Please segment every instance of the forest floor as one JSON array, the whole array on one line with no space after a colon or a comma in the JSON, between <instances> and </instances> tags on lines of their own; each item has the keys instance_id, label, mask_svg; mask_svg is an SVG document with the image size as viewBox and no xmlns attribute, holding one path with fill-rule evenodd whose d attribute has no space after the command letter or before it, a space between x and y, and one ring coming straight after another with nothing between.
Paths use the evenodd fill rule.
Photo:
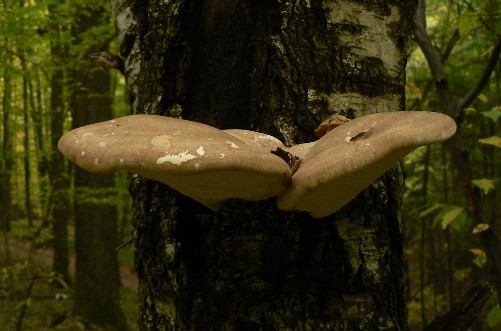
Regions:
<instances>
[{"instance_id":1,"label":"forest floor","mask_svg":"<svg viewBox=\"0 0 501 331\"><path fill-rule=\"evenodd\" d=\"M138 285L138 280L135 271L131 269L129 265L124 264L120 264L120 276L123 287L133 290L136 290ZM26 243L18 239L12 240L9 240L9 248L13 259L28 259L30 254L30 249ZM39 248L34 250L31 259L43 264L52 265L53 257L53 250L50 248ZM69 268L71 276L74 276L75 264L75 254L70 255ZM123 248L123 250L128 249L132 249L130 245Z\"/></svg>"},{"instance_id":2,"label":"forest floor","mask_svg":"<svg viewBox=\"0 0 501 331\"><path fill-rule=\"evenodd\" d=\"M51 273L53 253L49 240L35 249L31 249L29 232L21 222L13 222L13 229L7 236L2 232L0 255L0 330L9 330L107 330L87 323L77 316L73 316L73 298L71 288L58 285ZM133 263L133 245L128 245L119 250L119 268L122 285L120 292L120 303L124 314L131 330L137 329L138 300L137 291L138 282ZM69 240L70 259L69 270L70 276L74 278L75 258L72 239ZM22 320L22 329L17 326Z\"/></svg>"}]
</instances>

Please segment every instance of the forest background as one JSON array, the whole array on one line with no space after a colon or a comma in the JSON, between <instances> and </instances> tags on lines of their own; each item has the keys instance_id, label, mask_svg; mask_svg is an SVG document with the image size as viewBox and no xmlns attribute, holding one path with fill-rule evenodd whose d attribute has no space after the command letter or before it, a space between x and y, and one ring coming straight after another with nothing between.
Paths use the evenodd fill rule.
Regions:
<instances>
[{"instance_id":1,"label":"forest background","mask_svg":"<svg viewBox=\"0 0 501 331\"><path fill-rule=\"evenodd\" d=\"M127 190L128 174L118 174L105 184L84 188L78 184L86 178L65 161L57 149L57 142L62 133L90 119L82 119L87 98L102 100L102 108L87 110L102 120L130 114L130 103L121 71L102 67L89 50L110 51L117 53L116 34L108 4L101 1L4 1L0 5L0 148L0 224L2 240L0 258L0 323L12 329L48 329L52 327L70 330L110 323L87 309L85 292L94 291L82 277L83 273L74 267L79 258L87 268L92 268L90 260L102 258L101 250L114 252L109 258L109 291L101 291L111 310L102 313L116 316L114 326L134 329L137 316L136 283L131 245L122 245L131 238L130 201ZM501 49L501 5L496 0L448 1L433 1L426 2L426 30L443 67L453 98L461 100L478 85L482 90L461 114L461 137L469 153L473 188L480 191L484 222L478 223L471 216L471 204L453 160L444 146L438 145L417 149L404 160L406 178L403 213L408 261L408 321L411 329L421 329L437 316L445 312L478 280L490 281L485 243L479 238L485 230L500 238L499 211L501 132L501 64L489 65L489 59ZM444 112L440 88L436 87L436 69L433 78L427 60L420 47L426 48L423 39L415 38L420 42L415 45L407 66L407 108ZM94 224L96 232L106 234L107 242L81 245L77 218L83 208L101 208L107 216L106 222ZM501 329L501 313L498 296L493 295L474 325L473 330ZM94 91L82 90L79 84L82 75L101 75Z\"/></svg>"}]
</instances>

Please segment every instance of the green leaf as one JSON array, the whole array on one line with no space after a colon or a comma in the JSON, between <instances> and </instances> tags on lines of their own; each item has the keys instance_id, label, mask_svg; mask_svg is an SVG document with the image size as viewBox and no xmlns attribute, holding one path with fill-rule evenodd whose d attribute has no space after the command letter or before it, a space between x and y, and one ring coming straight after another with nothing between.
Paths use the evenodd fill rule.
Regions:
<instances>
[{"instance_id":1,"label":"green leaf","mask_svg":"<svg viewBox=\"0 0 501 331\"><path fill-rule=\"evenodd\" d=\"M454 221L450 224L449 228L459 233L469 233L472 226L472 220L467 217L467 213L463 210Z\"/></svg>"},{"instance_id":2,"label":"green leaf","mask_svg":"<svg viewBox=\"0 0 501 331\"><path fill-rule=\"evenodd\" d=\"M487 103L489 100L487 96L485 94L481 93L476 97L484 103Z\"/></svg>"},{"instance_id":3,"label":"green leaf","mask_svg":"<svg viewBox=\"0 0 501 331\"><path fill-rule=\"evenodd\" d=\"M472 248L468 250L473 254L477 256L485 256L485 252L482 249L478 248Z\"/></svg>"},{"instance_id":4,"label":"green leaf","mask_svg":"<svg viewBox=\"0 0 501 331\"><path fill-rule=\"evenodd\" d=\"M440 204L436 205L440 208L437 209L438 211L433 219L432 223L432 227L433 229L435 228L441 223L443 215L451 208L451 206Z\"/></svg>"},{"instance_id":5,"label":"green leaf","mask_svg":"<svg viewBox=\"0 0 501 331\"><path fill-rule=\"evenodd\" d=\"M458 20L458 29L460 33L461 36L465 36L467 34L474 28L475 28L477 21L477 17L473 15L462 15Z\"/></svg>"},{"instance_id":6,"label":"green leaf","mask_svg":"<svg viewBox=\"0 0 501 331\"><path fill-rule=\"evenodd\" d=\"M460 214L463 210L463 208L461 207L456 207L452 209L444 214L442 218L441 225L443 229L446 229L448 225L454 221Z\"/></svg>"},{"instance_id":7,"label":"green leaf","mask_svg":"<svg viewBox=\"0 0 501 331\"><path fill-rule=\"evenodd\" d=\"M496 146L496 147L501 148L501 137L497 136L491 136L491 137L480 139L479 140L480 143L485 144Z\"/></svg>"},{"instance_id":8,"label":"green leaf","mask_svg":"<svg viewBox=\"0 0 501 331\"><path fill-rule=\"evenodd\" d=\"M468 278L470 273L471 273L472 269L471 268L468 268L464 269L459 269L454 272L454 278L457 280L462 282L463 281Z\"/></svg>"},{"instance_id":9,"label":"green leaf","mask_svg":"<svg viewBox=\"0 0 501 331\"><path fill-rule=\"evenodd\" d=\"M487 195L490 190L494 190L495 189L493 180L484 178L480 179L472 180L472 183L476 186L483 190L484 194Z\"/></svg>"},{"instance_id":10,"label":"green leaf","mask_svg":"<svg viewBox=\"0 0 501 331\"><path fill-rule=\"evenodd\" d=\"M479 223L481 224L476 225L474 229L472 231L473 234L476 234L485 231L490 228L489 224L483 223Z\"/></svg>"},{"instance_id":11,"label":"green leaf","mask_svg":"<svg viewBox=\"0 0 501 331\"><path fill-rule=\"evenodd\" d=\"M471 248L473 249L468 250L475 255L475 259L474 257L473 262L478 268L482 268L485 264L487 261L486 255L484 251L478 248Z\"/></svg>"},{"instance_id":12,"label":"green leaf","mask_svg":"<svg viewBox=\"0 0 501 331\"><path fill-rule=\"evenodd\" d=\"M501 322L501 310L499 305L493 306L487 315L487 322L488 326L492 328L494 327Z\"/></svg>"},{"instance_id":13,"label":"green leaf","mask_svg":"<svg viewBox=\"0 0 501 331\"><path fill-rule=\"evenodd\" d=\"M486 264L487 260L485 256L477 256L473 259L473 263L480 269Z\"/></svg>"},{"instance_id":14,"label":"green leaf","mask_svg":"<svg viewBox=\"0 0 501 331\"><path fill-rule=\"evenodd\" d=\"M433 212L439 208L440 208L444 207L439 204L436 204L426 209L419 214L419 218L420 218L424 217Z\"/></svg>"},{"instance_id":15,"label":"green leaf","mask_svg":"<svg viewBox=\"0 0 501 331\"><path fill-rule=\"evenodd\" d=\"M484 117L490 118L493 122L497 122L497 121L501 115L501 110L497 107L495 107L488 111L485 111L482 113Z\"/></svg>"}]
</instances>

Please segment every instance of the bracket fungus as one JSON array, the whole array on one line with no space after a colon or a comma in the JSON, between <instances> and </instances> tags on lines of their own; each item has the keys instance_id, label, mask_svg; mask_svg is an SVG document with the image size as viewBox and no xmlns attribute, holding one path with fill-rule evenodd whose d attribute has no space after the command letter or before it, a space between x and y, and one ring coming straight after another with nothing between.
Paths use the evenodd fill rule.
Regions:
<instances>
[{"instance_id":1,"label":"bracket fungus","mask_svg":"<svg viewBox=\"0 0 501 331\"><path fill-rule=\"evenodd\" d=\"M68 132L60 139L58 147L67 158L89 172L98 173L110 173L120 170L130 171L161 182L216 211L224 201L230 198L236 198L255 201L277 196L286 188L291 178L291 172L287 164L279 157L254 146L249 145L229 134L207 125L175 118L153 115L133 115L81 127Z\"/></svg>"},{"instance_id":2,"label":"bracket fungus","mask_svg":"<svg viewBox=\"0 0 501 331\"><path fill-rule=\"evenodd\" d=\"M223 131L229 134L251 146L261 149L265 151L270 152L278 148L285 148L284 144L277 138L273 136L262 133L249 130L235 129L228 129Z\"/></svg>"},{"instance_id":3,"label":"bracket fungus","mask_svg":"<svg viewBox=\"0 0 501 331\"><path fill-rule=\"evenodd\" d=\"M282 210L299 210L309 212L313 218L323 217L333 213L348 203L359 193L393 166L407 154L417 147L447 140L455 133L456 125L453 119L443 114L423 111L403 111L379 113L360 117L345 123L328 132L310 148L297 172L293 175L291 184L286 191L279 196L277 202L278 208Z\"/></svg>"},{"instance_id":4,"label":"bracket fungus","mask_svg":"<svg viewBox=\"0 0 501 331\"><path fill-rule=\"evenodd\" d=\"M264 134L246 130L220 130L203 124L175 118L153 115L132 115L75 129L67 133L60 139L58 147L67 158L89 172L98 173L110 173L120 170L130 171L161 182L203 204L213 210L217 210L226 199L236 198L254 201L276 197L278 209L307 211L314 217L324 217L338 210L416 147L444 141L454 134L456 127L454 120L443 114L420 111L416 112L388 112L363 116L340 125L328 132L317 141L287 148L277 138ZM286 153L290 158L289 163L278 155Z\"/></svg>"}]
</instances>

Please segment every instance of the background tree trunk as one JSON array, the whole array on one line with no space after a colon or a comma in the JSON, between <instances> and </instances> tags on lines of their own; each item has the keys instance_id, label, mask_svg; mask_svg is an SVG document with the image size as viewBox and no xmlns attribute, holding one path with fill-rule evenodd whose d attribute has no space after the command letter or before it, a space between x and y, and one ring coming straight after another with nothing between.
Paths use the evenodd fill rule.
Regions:
<instances>
[{"instance_id":1,"label":"background tree trunk","mask_svg":"<svg viewBox=\"0 0 501 331\"><path fill-rule=\"evenodd\" d=\"M50 155L50 159L48 172L52 192L48 198L48 202L52 224L52 232L54 239L53 271L59 275L67 284L71 285L72 281L69 273L68 230L68 219L70 218L69 183L69 176L65 164L64 157L61 153L55 152ZM57 146L57 143L63 132L63 124L66 117L67 109L65 105L67 98L67 92L64 86L66 79L65 75L64 60L68 53L68 42L66 39L69 27L59 25L59 21L60 3L48 5L50 22L51 44L50 48L53 68L50 80L51 93L50 94L51 111L50 118L51 146Z\"/></svg>"},{"instance_id":2,"label":"background tree trunk","mask_svg":"<svg viewBox=\"0 0 501 331\"><path fill-rule=\"evenodd\" d=\"M116 249L117 245L117 199L113 175L95 176L79 168L75 168L75 249L76 253L75 298L74 307L75 313L92 323L109 326L117 330L127 330L127 325L119 304L120 279ZM94 9L79 10L72 32L75 48L79 47L73 73L71 100L73 127L79 127L112 118L112 103L110 77L110 72L91 59L90 54L107 48L107 41L99 40L91 40L92 44L83 45L86 40L86 34L92 33L91 29L97 27L108 18L105 7L107 3L97 1Z\"/></svg>"},{"instance_id":3,"label":"background tree trunk","mask_svg":"<svg viewBox=\"0 0 501 331\"><path fill-rule=\"evenodd\" d=\"M10 223L13 214L11 210L12 205L11 178L14 165L13 158L14 151L13 151L11 123L11 86L10 71L7 65L3 70L4 81L2 95L2 136L1 140L2 144L2 155L0 159L0 204L2 212L0 218L0 230L5 232L10 231L11 226ZM10 61L10 57L8 57L6 61Z\"/></svg>"},{"instance_id":4,"label":"background tree trunk","mask_svg":"<svg viewBox=\"0 0 501 331\"><path fill-rule=\"evenodd\" d=\"M139 322L142 329L244 330L249 329L407 329L403 279L406 267L399 213L402 179L400 170L395 168L379 179L338 213L322 219L312 219L306 213L277 211L274 199L259 202L229 201L216 214L154 181L135 176L131 185L135 214L136 258L141 306ZM316 140L312 132L322 120L335 112L353 118L369 113L404 109L405 68L413 6L411 2L388 1L383 4L366 1L231 1L225 0L150 2L112 1L122 55L126 61L126 76L132 96L134 112L168 115L206 123L222 129L231 128L251 129L276 136L288 145Z\"/></svg>"},{"instance_id":5,"label":"background tree trunk","mask_svg":"<svg viewBox=\"0 0 501 331\"><path fill-rule=\"evenodd\" d=\"M34 111L30 106L29 100L31 91L28 89L29 83L29 74L27 69L26 62L23 57L21 60L21 66L23 70L23 108L24 132L23 143L24 155L23 159L24 171L24 191L25 196L24 203L24 208L26 211L26 216L29 227L33 227L33 221L34 217L33 212L31 186L33 184L31 181L32 177L31 173L30 164L31 155L30 150L30 118L29 113ZM21 48L23 51L23 56L25 56L25 50Z\"/></svg>"}]
</instances>

